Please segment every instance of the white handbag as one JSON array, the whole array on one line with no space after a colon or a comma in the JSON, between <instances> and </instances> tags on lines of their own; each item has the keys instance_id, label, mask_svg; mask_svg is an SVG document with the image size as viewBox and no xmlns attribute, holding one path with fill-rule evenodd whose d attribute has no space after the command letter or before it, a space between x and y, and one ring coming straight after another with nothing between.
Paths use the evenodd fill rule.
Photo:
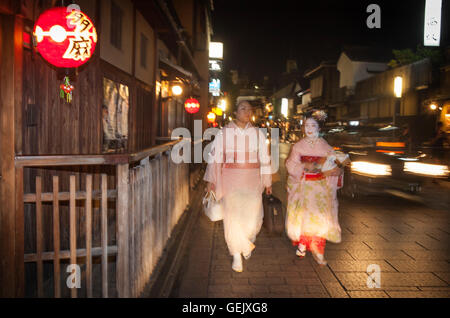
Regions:
<instances>
[{"instance_id":1,"label":"white handbag","mask_svg":"<svg viewBox=\"0 0 450 318\"><path fill-rule=\"evenodd\" d=\"M222 204L218 201L217 200L214 191L210 191L205 194L202 201L204 210L205 213L211 221L216 222L214 221L219 221L223 219L223 215Z\"/></svg>"}]
</instances>

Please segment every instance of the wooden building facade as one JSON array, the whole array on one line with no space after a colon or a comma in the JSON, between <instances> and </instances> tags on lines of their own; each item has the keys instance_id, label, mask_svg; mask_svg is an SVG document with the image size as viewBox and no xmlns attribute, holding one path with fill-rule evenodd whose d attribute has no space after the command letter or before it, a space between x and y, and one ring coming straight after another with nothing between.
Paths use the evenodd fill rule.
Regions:
<instances>
[{"instance_id":1,"label":"wooden building facade","mask_svg":"<svg viewBox=\"0 0 450 318\"><path fill-rule=\"evenodd\" d=\"M170 235L189 203L189 164L175 165L170 159L170 152L177 142L166 142L175 127L193 127L193 119L204 119L208 104L208 45L211 32L210 13L213 1L191 0L116 0L74 1L91 18L97 29L98 41L95 53L88 62L69 75L75 88L71 104L59 97L59 89L64 73L44 60L29 41L37 17L48 8L62 5L64 1L0 0L0 150L1 156L0 191L0 297L77 297L120 297L139 296L147 283ZM200 101L201 111L194 115L186 114L183 101L191 95ZM171 94L171 87L176 84L183 86L183 94L178 97ZM72 283L82 282L81 288L69 288L69 275L79 279L71 279ZM77 264L80 270L69 268L69 264Z\"/></svg>"},{"instance_id":2,"label":"wooden building facade","mask_svg":"<svg viewBox=\"0 0 450 318\"><path fill-rule=\"evenodd\" d=\"M337 115L337 106L343 102L345 98L345 88L339 88L339 82L340 74L336 67L336 63L331 61L323 61L320 65L304 74L304 78L310 80L310 89L311 101L308 106L303 109L303 112L313 108L320 109L326 109L329 117L331 121L335 120Z\"/></svg>"},{"instance_id":3,"label":"wooden building facade","mask_svg":"<svg viewBox=\"0 0 450 318\"><path fill-rule=\"evenodd\" d=\"M396 114L396 125L408 124L415 127L420 120L420 125L426 130L432 132L435 119L428 110L427 98L430 94L430 88L436 85L432 75L432 66L429 59L424 59L410 64L387 70L373 73L370 77L357 81L353 87L339 87L340 75L335 63L329 62L323 62L317 67L304 75L310 82L311 102L304 110L315 108L326 109L331 122L359 121L363 124L374 124L378 123L388 124L393 121L395 104L399 101L399 107ZM394 93L394 79L398 76L402 76L402 97L397 101Z\"/></svg>"}]
</instances>

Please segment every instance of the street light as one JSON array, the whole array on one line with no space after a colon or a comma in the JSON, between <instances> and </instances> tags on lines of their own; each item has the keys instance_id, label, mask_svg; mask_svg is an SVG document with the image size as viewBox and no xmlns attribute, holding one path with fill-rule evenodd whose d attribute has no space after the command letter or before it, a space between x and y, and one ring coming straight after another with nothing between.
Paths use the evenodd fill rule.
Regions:
<instances>
[{"instance_id":1,"label":"street light","mask_svg":"<svg viewBox=\"0 0 450 318\"><path fill-rule=\"evenodd\" d=\"M172 87L172 92L174 96L180 96L182 94L183 90L181 86L179 85L175 85L173 86Z\"/></svg>"},{"instance_id":2,"label":"street light","mask_svg":"<svg viewBox=\"0 0 450 318\"><path fill-rule=\"evenodd\" d=\"M393 126L397 125L396 124L396 117L398 112L399 114L400 106L400 100L402 96L402 77L400 76L396 76L394 80L394 92L396 99L395 98L395 103L393 115ZM395 134L395 129L394 131L394 136Z\"/></svg>"},{"instance_id":3,"label":"street light","mask_svg":"<svg viewBox=\"0 0 450 318\"><path fill-rule=\"evenodd\" d=\"M400 76L396 76L394 80L394 91L395 95L397 98L401 98L402 96L402 77Z\"/></svg>"},{"instance_id":4,"label":"street light","mask_svg":"<svg viewBox=\"0 0 450 318\"><path fill-rule=\"evenodd\" d=\"M435 110L437 109L437 105L433 103L430 105L430 109L434 111Z\"/></svg>"},{"instance_id":5,"label":"street light","mask_svg":"<svg viewBox=\"0 0 450 318\"><path fill-rule=\"evenodd\" d=\"M224 112L226 111L227 103L225 99L221 99L218 104L218 107Z\"/></svg>"}]
</instances>

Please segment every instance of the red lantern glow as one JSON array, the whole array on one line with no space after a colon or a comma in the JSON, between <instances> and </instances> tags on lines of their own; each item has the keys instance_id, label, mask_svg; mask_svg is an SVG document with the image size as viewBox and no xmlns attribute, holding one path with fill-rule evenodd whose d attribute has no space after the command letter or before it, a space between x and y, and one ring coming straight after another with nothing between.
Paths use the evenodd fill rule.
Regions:
<instances>
[{"instance_id":1,"label":"red lantern glow","mask_svg":"<svg viewBox=\"0 0 450 318\"><path fill-rule=\"evenodd\" d=\"M216 116L213 112L209 112L207 115L207 119L209 123L214 123L216 119Z\"/></svg>"},{"instance_id":2,"label":"red lantern glow","mask_svg":"<svg viewBox=\"0 0 450 318\"><path fill-rule=\"evenodd\" d=\"M41 14L35 24L33 33L36 39L37 44L37 48L42 57L50 63L58 67L70 68L77 67L87 62L94 52L97 41L97 34L94 25L87 15L80 11L75 10L71 11L64 7L56 7L48 10Z\"/></svg>"},{"instance_id":3,"label":"red lantern glow","mask_svg":"<svg viewBox=\"0 0 450 318\"><path fill-rule=\"evenodd\" d=\"M197 100L193 98L189 98L191 99L187 99L184 105L187 112L191 114L197 113L198 112L200 108L200 104L199 104L198 100Z\"/></svg>"}]
</instances>

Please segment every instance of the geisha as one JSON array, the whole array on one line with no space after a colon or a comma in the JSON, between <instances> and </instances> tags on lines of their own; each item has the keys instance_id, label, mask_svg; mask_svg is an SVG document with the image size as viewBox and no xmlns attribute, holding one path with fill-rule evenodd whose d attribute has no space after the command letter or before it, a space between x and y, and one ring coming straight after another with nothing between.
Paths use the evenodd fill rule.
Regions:
<instances>
[{"instance_id":1,"label":"geisha","mask_svg":"<svg viewBox=\"0 0 450 318\"><path fill-rule=\"evenodd\" d=\"M304 127L306 137L292 146L291 152L286 162L286 166L288 173L288 199L286 223L286 230L288 236L297 248L296 255L303 258L309 250L319 265L327 265L324 255L326 240L336 243L341 242L341 231L338 220L338 204L336 192L340 185L337 177L341 178L342 171L338 165L349 163L348 157L336 154L333 149L324 139L319 137L319 131L326 118L326 113L317 110L307 114Z\"/></svg>"}]
</instances>

